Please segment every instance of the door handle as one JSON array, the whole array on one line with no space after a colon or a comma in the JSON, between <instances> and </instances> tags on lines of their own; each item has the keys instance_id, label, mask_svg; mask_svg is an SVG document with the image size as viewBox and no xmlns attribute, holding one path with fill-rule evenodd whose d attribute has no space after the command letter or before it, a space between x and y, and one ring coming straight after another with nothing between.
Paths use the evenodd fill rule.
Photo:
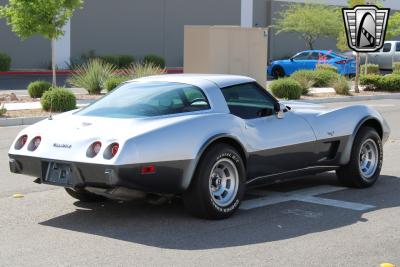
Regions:
<instances>
[{"instance_id":1,"label":"door handle","mask_svg":"<svg viewBox=\"0 0 400 267\"><path fill-rule=\"evenodd\" d=\"M245 127L246 129L251 128L255 128L256 126L256 125L250 122L246 122L245 125Z\"/></svg>"}]
</instances>

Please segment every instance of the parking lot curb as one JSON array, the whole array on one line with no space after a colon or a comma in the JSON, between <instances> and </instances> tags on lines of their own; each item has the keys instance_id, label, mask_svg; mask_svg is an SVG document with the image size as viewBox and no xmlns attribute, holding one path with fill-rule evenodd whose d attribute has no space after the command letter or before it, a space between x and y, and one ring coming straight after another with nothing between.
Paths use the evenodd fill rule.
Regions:
<instances>
[{"instance_id":1,"label":"parking lot curb","mask_svg":"<svg viewBox=\"0 0 400 267\"><path fill-rule=\"evenodd\" d=\"M6 118L0 119L0 127L18 126L27 125L31 125L42 120L47 118L48 117L31 117L13 118Z\"/></svg>"},{"instance_id":2,"label":"parking lot curb","mask_svg":"<svg viewBox=\"0 0 400 267\"><path fill-rule=\"evenodd\" d=\"M312 103L320 104L327 103L348 102L366 101L373 100L395 99L400 99L400 93L393 93L391 94L380 95L364 96L354 96L334 97L330 98L312 99L301 99L298 101L302 101Z\"/></svg>"}]
</instances>

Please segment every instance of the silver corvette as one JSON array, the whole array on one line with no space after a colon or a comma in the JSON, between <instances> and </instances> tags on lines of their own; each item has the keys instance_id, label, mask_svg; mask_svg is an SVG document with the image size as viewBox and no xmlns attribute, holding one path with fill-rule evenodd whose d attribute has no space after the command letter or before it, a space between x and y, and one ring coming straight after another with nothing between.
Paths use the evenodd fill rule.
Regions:
<instances>
[{"instance_id":1,"label":"silver corvette","mask_svg":"<svg viewBox=\"0 0 400 267\"><path fill-rule=\"evenodd\" d=\"M185 206L191 213L199 217L215 219L225 218L233 214L240 204L246 188L268 184L302 175L335 170L340 181L348 186L365 187L373 185L379 177L383 160L382 145L387 141L390 130L383 117L375 110L367 106L359 105L329 110L317 105L298 102L279 102L251 78L231 75L186 75L154 76L126 82L109 94L86 108L58 115L26 128L17 136L9 151L10 171L37 177L36 182L64 187L71 196L83 201L93 201L108 198L122 199L142 197L162 197L181 196Z\"/></svg>"}]
</instances>

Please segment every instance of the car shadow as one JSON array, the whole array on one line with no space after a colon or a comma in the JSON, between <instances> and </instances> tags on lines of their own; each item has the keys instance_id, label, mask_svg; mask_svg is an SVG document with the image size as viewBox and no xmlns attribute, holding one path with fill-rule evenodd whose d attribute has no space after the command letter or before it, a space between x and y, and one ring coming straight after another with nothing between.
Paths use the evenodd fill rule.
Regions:
<instances>
[{"instance_id":1,"label":"car shadow","mask_svg":"<svg viewBox=\"0 0 400 267\"><path fill-rule=\"evenodd\" d=\"M213 249L262 243L293 238L307 234L325 231L350 225L359 222L369 223L367 219L363 217L363 213L400 206L400 178L382 175L374 187L366 189L348 189L319 196L321 197L361 203L375 206L375 208L363 212L295 201L291 201L246 211L240 210L232 217L226 220L212 221L193 218L185 212L182 202L178 199L166 204L158 206L149 205L143 202L123 202L109 201L102 203L87 203L75 202L77 209L73 212L39 223L42 225L111 238L161 248L188 250ZM320 185L339 185L336 181L334 174L330 173L308 177L278 185L269 186L259 190L290 191Z\"/></svg>"}]
</instances>

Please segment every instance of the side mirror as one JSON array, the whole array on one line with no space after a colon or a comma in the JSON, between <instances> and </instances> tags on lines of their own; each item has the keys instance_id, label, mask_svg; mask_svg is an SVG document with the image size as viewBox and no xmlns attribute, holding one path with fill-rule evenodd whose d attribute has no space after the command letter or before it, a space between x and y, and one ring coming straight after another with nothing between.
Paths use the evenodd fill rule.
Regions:
<instances>
[{"instance_id":1,"label":"side mirror","mask_svg":"<svg viewBox=\"0 0 400 267\"><path fill-rule=\"evenodd\" d=\"M285 117L284 112L288 110L287 109L285 105L278 102L274 104L274 110L278 119L283 119Z\"/></svg>"},{"instance_id":2,"label":"side mirror","mask_svg":"<svg viewBox=\"0 0 400 267\"><path fill-rule=\"evenodd\" d=\"M293 62L294 60L294 58L290 58L290 61Z\"/></svg>"}]
</instances>

